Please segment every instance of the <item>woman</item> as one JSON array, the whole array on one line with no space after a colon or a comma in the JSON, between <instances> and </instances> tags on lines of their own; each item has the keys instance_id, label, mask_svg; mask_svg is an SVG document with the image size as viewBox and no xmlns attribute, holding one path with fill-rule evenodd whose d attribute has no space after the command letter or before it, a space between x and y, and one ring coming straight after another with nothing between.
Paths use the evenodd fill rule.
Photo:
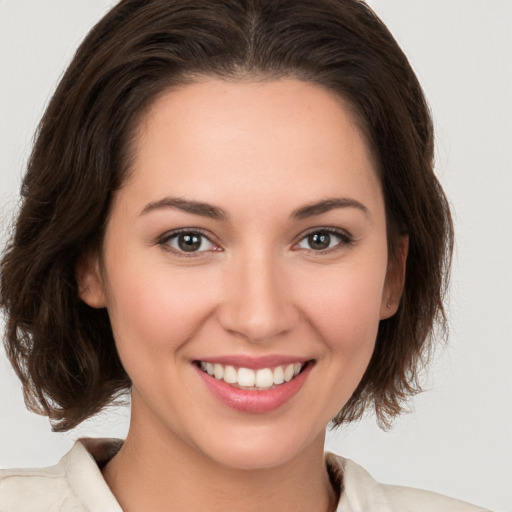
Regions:
<instances>
[{"instance_id":1,"label":"woman","mask_svg":"<svg viewBox=\"0 0 512 512\"><path fill-rule=\"evenodd\" d=\"M443 320L442 298L452 243L451 221L446 201L432 170L432 126L423 95L409 64L387 30L367 7L360 2L121 1L88 35L62 80L43 119L24 182L24 198L13 238L2 260L1 298L7 314L7 349L33 409L51 417L57 431L72 428L130 388L133 417L126 442L83 441L54 470L5 471L2 486L5 510L121 510L284 510L478 510L468 505L422 491L379 485L355 463L322 452L326 425L354 421L372 407L384 425L400 412L404 398L418 390L417 367L430 348L433 323Z\"/></svg>"}]
</instances>

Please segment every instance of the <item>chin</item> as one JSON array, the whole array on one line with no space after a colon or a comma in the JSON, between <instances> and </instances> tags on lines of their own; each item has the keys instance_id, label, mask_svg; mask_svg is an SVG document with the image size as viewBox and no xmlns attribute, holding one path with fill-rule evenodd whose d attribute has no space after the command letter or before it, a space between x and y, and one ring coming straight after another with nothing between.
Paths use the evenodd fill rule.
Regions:
<instances>
[{"instance_id":1,"label":"chin","mask_svg":"<svg viewBox=\"0 0 512 512\"><path fill-rule=\"evenodd\" d=\"M201 441L201 446L197 447L211 460L220 465L234 469L245 470L271 469L286 465L308 450L308 446L319 445L322 452L325 434L325 429L315 436L302 435L298 430L282 429L276 432L275 426L269 426L264 428L252 429L242 429L238 432L232 432L223 436L216 436L205 445L205 437Z\"/></svg>"}]
</instances>

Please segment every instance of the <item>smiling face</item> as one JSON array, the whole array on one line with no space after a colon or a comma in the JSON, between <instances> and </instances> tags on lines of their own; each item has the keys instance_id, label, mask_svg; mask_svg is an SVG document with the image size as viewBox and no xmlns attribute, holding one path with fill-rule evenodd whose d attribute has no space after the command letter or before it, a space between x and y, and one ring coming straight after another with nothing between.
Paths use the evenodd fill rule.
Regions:
<instances>
[{"instance_id":1,"label":"smiling face","mask_svg":"<svg viewBox=\"0 0 512 512\"><path fill-rule=\"evenodd\" d=\"M379 321L395 312L394 285L386 278L388 265L384 200L372 157L352 115L341 100L321 87L294 80L242 83L210 80L173 89L158 99L140 125L132 171L125 185L115 194L100 261L89 259L79 272L83 300L94 307L107 306L120 358L132 382L132 428L140 436L162 437L201 456L231 467L273 467L300 456L312 446L322 449L325 426L350 397L366 369L374 347Z\"/></svg>"}]
</instances>

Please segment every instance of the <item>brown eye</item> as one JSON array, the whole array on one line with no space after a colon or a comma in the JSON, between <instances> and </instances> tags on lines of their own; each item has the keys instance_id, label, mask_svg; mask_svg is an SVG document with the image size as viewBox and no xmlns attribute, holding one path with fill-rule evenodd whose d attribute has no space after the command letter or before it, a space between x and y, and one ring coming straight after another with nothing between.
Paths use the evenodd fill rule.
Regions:
<instances>
[{"instance_id":1,"label":"brown eye","mask_svg":"<svg viewBox=\"0 0 512 512\"><path fill-rule=\"evenodd\" d=\"M329 248L331 241L331 234L324 232L315 233L311 234L307 237L308 244L311 249L316 250L323 250Z\"/></svg>"},{"instance_id":2,"label":"brown eye","mask_svg":"<svg viewBox=\"0 0 512 512\"><path fill-rule=\"evenodd\" d=\"M201 236L194 234L185 234L177 236L177 242L180 249L186 252L192 252L196 251L200 249L202 243Z\"/></svg>"},{"instance_id":3,"label":"brown eye","mask_svg":"<svg viewBox=\"0 0 512 512\"><path fill-rule=\"evenodd\" d=\"M347 233L330 230L318 230L309 233L300 240L298 244L298 248L313 251L320 252L345 246L350 245L353 239Z\"/></svg>"},{"instance_id":4,"label":"brown eye","mask_svg":"<svg viewBox=\"0 0 512 512\"><path fill-rule=\"evenodd\" d=\"M215 250L215 245L204 235L198 232L187 231L185 232L179 232L165 237L160 243L161 245L166 246L171 250L178 253L195 253Z\"/></svg>"}]
</instances>

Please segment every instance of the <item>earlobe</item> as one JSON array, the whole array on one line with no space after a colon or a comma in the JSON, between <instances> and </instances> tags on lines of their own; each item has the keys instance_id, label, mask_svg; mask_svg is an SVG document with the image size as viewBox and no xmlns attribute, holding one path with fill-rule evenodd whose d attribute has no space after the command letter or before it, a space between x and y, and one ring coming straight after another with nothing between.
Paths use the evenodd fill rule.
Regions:
<instances>
[{"instance_id":1,"label":"earlobe","mask_svg":"<svg viewBox=\"0 0 512 512\"><path fill-rule=\"evenodd\" d=\"M80 256L75 268L75 273L77 281L79 297L87 304L94 308L101 308L106 307L106 303L103 280L98 256L88 253Z\"/></svg>"},{"instance_id":2,"label":"earlobe","mask_svg":"<svg viewBox=\"0 0 512 512\"><path fill-rule=\"evenodd\" d=\"M389 318L397 312L405 283L406 266L409 244L409 236L403 236L400 240L394 256L388 267L381 306L380 316L380 320Z\"/></svg>"}]
</instances>

